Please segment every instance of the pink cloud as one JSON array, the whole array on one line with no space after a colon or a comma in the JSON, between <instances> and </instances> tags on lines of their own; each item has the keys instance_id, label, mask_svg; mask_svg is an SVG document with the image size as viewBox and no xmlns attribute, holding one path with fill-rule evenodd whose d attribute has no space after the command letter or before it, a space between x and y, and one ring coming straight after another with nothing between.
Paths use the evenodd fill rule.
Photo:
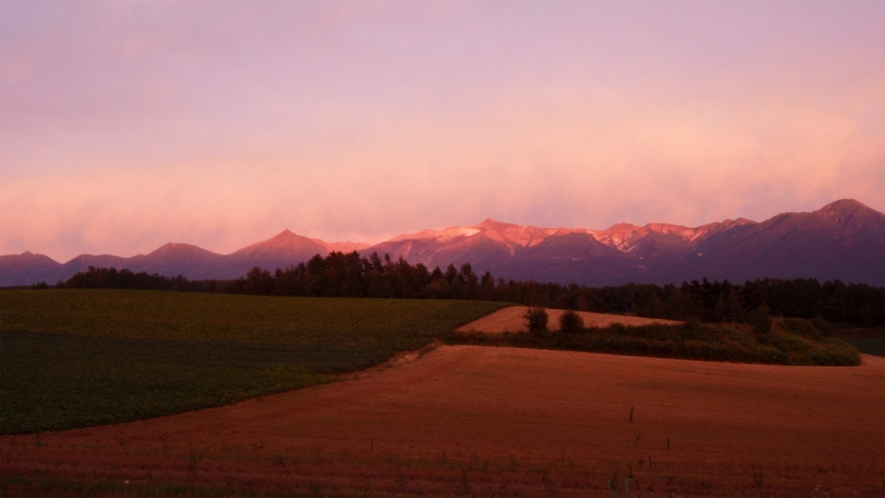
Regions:
<instances>
[{"instance_id":1,"label":"pink cloud","mask_svg":"<svg viewBox=\"0 0 885 498\"><path fill-rule=\"evenodd\" d=\"M404 232L478 222L487 217L523 224L600 228L619 222L668 222L693 225L739 216L762 219L782 211L815 209L837 198L850 197L885 211L885 139L885 34L885 7L878 3L816 4L576 3L304 3L300 2L226 3L0 3L0 163L0 253L34 250L62 259L84 252L143 253L174 239L226 253L285 229L320 238L377 241Z\"/></svg>"}]
</instances>

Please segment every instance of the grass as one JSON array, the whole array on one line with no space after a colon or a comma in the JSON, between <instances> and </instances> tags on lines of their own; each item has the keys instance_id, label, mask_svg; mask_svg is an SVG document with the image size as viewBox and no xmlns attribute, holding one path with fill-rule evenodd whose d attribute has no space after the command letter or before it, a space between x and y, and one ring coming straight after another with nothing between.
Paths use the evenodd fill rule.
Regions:
<instances>
[{"instance_id":1,"label":"grass","mask_svg":"<svg viewBox=\"0 0 885 498\"><path fill-rule=\"evenodd\" d=\"M860 365L860 358L855 348L838 339L827 337L808 320L792 319L776 320L772 332L757 334L747 325L687 323L683 325L667 325L657 324L634 327L627 327L617 324L604 328L588 328L575 333L549 333L459 334L451 339L453 343L527 347L702 360L797 365Z\"/></svg>"},{"instance_id":2,"label":"grass","mask_svg":"<svg viewBox=\"0 0 885 498\"><path fill-rule=\"evenodd\" d=\"M501 303L453 301L303 298L113 290L78 290L0 291L0 434L27 433L123 422L205 408L263 395L333 381L334 374L364 369L383 362L399 351L417 349L461 325L501 307Z\"/></svg>"},{"instance_id":3,"label":"grass","mask_svg":"<svg viewBox=\"0 0 885 498\"><path fill-rule=\"evenodd\" d=\"M252 342L268 344L326 342L333 337L348 342L359 339L382 339L408 342L412 347L420 347L426 340L482 315L503 307L502 303L470 301L348 298L313 298L94 289L51 289L39 291L0 291L0 323L3 330L62 333L87 336L204 341Z\"/></svg>"},{"instance_id":4,"label":"grass","mask_svg":"<svg viewBox=\"0 0 885 498\"><path fill-rule=\"evenodd\" d=\"M332 377L312 372L308 369L295 366L251 368L113 360L7 356L2 361L2 428L4 433L36 432L115 423L154 417L215 406L262 395L331 381Z\"/></svg>"}]
</instances>

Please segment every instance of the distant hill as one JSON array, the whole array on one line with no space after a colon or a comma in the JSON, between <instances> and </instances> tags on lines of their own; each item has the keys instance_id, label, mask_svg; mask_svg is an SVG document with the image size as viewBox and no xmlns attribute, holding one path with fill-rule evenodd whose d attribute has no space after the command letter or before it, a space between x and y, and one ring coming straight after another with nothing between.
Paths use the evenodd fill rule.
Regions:
<instances>
[{"instance_id":1,"label":"distant hill","mask_svg":"<svg viewBox=\"0 0 885 498\"><path fill-rule=\"evenodd\" d=\"M25 252L19 255L6 255L0 256L0 285L4 286L17 285L28 285L42 281L47 280L47 276L59 269L62 265L45 255L33 254L26 250Z\"/></svg>"},{"instance_id":2,"label":"distant hill","mask_svg":"<svg viewBox=\"0 0 885 498\"><path fill-rule=\"evenodd\" d=\"M0 286L28 285L42 281L55 283L91 266L121 268L169 276L182 275L190 279L228 279L242 276L255 266L272 271L305 261L317 254L325 256L331 251L389 254L393 259L403 258L412 264L422 263L431 268L470 263L476 273L488 272L506 279L600 286L635 282L664 284L704 278L740 282L761 278L810 278L885 285L885 215L853 200L839 200L811 213L783 213L759 223L741 218L692 227L660 223L638 226L622 223L604 230L549 228L516 225L488 219L475 226L430 230L403 235L373 246L353 242L329 243L284 231L274 237L223 256L188 244L166 244L150 254L124 258L108 255L81 255L64 264L30 253L0 256Z\"/></svg>"},{"instance_id":3,"label":"distant hill","mask_svg":"<svg viewBox=\"0 0 885 498\"><path fill-rule=\"evenodd\" d=\"M273 238L248 246L229 255L223 264L219 265L216 272L217 278L234 278L245 275L252 268L256 266L265 269L273 270L277 268L282 268L305 261L317 254L325 255L329 252L325 245L311 239L296 234L288 230L285 230Z\"/></svg>"}]
</instances>

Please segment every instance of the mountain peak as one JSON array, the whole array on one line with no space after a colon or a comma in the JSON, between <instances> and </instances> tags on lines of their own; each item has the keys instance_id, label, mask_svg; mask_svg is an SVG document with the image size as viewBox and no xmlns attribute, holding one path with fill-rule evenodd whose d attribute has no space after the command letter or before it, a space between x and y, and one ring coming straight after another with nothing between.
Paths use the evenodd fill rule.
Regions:
<instances>
[{"instance_id":1,"label":"mountain peak","mask_svg":"<svg viewBox=\"0 0 885 498\"><path fill-rule=\"evenodd\" d=\"M474 228L482 229L487 230L498 231L506 228L516 226L509 223L501 222L491 218L487 218L480 223L474 226Z\"/></svg>"},{"instance_id":2,"label":"mountain peak","mask_svg":"<svg viewBox=\"0 0 885 498\"><path fill-rule=\"evenodd\" d=\"M259 258L263 265L284 267L288 264L294 264L302 260L306 260L316 254L325 254L329 251L321 244L313 240L286 229L273 237L250 245L231 254L237 259Z\"/></svg>"},{"instance_id":3,"label":"mountain peak","mask_svg":"<svg viewBox=\"0 0 885 498\"><path fill-rule=\"evenodd\" d=\"M856 235L867 234L881 240L885 229L885 215L853 199L842 199L829 204L812 213L826 219L840 227L853 231Z\"/></svg>"},{"instance_id":4,"label":"mountain peak","mask_svg":"<svg viewBox=\"0 0 885 498\"><path fill-rule=\"evenodd\" d=\"M258 243L260 244L269 245L275 245L296 243L300 241L302 242L310 240L306 237L301 236L287 229L266 240Z\"/></svg>"},{"instance_id":5,"label":"mountain peak","mask_svg":"<svg viewBox=\"0 0 885 498\"><path fill-rule=\"evenodd\" d=\"M185 247L188 245L179 243L170 242L165 244L161 246L155 251L154 252L162 250L172 250Z\"/></svg>"},{"instance_id":6,"label":"mountain peak","mask_svg":"<svg viewBox=\"0 0 885 498\"><path fill-rule=\"evenodd\" d=\"M877 213L882 217L882 214L867 206L860 202L853 199L841 199L828 204L815 212L827 218L837 222L843 221L847 218L852 216L856 213L861 212L869 214Z\"/></svg>"},{"instance_id":7,"label":"mountain peak","mask_svg":"<svg viewBox=\"0 0 885 498\"><path fill-rule=\"evenodd\" d=\"M196 254L200 253L211 254L215 254L210 251L206 250L194 245L183 243L175 243L171 242L163 245L148 255L151 256L155 256L175 254Z\"/></svg>"},{"instance_id":8,"label":"mountain peak","mask_svg":"<svg viewBox=\"0 0 885 498\"><path fill-rule=\"evenodd\" d=\"M864 207L869 208L862 203L854 199L849 199L840 199L832 202L822 207L820 211L828 210L828 209L840 207L844 208L845 207L851 208Z\"/></svg>"}]
</instances>

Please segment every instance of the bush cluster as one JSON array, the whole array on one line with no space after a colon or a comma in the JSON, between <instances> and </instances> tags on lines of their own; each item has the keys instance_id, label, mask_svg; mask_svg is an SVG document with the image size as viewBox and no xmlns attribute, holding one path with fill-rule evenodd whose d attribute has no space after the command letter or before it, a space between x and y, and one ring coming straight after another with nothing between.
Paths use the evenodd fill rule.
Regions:
<instances>
[{"instance_id":1,"label":"bush cluster","mask_svg":"<svg viewBox=\"0 0 885 498\"><path fill-rule=\"evenodd\" d=\"M705 324L694 321L679 325L655 324L628 328L618 323L606 328L564 328L558 332L549 332L489 334L478 333L458 334L451 339L453 343L538 348L717 361L795 365L860 365L859 353L851 346L835 338L827 337L808 320L793 319L774 322L770 332L755 332L752 327L730 324ZM527 322L537 318L533 309L526 317Z\"/></svg>"}]
</instances>

